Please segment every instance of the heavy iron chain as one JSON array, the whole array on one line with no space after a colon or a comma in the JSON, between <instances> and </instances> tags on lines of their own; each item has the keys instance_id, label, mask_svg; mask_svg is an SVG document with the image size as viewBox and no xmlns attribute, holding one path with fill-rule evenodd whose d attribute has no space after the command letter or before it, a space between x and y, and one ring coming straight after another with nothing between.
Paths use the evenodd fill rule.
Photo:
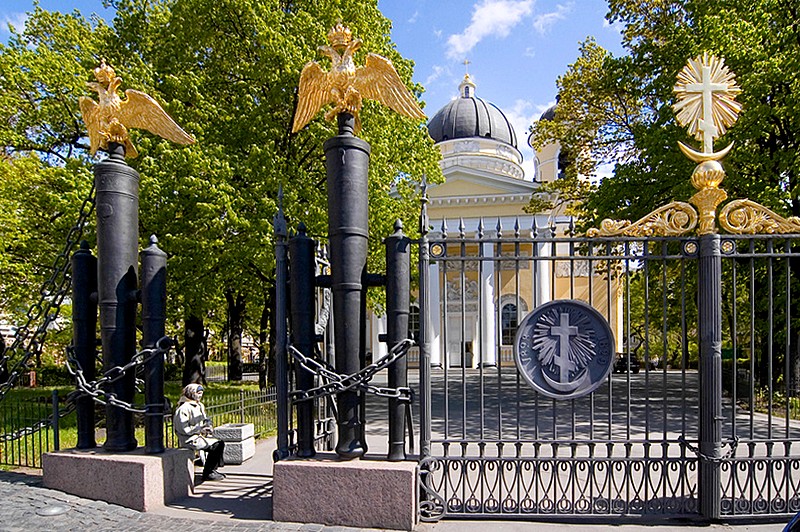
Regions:
<instances>
[{"instance_id":1,"label":"heavy iron chain","mask_svg":"<svg viewBox=\"0 0 800 532\"><path fill-rule=\"evenodd\" d=\"M118 407L130 412L143 414L147 412L147 405L136 405L121 400L114 394L106 391L101 388L121 379L130 371L158 356L164 357L172 346L172 338L165 336L157 341L155 348L146 348L135 354L127 364L110 368L104 372L102 377L93 381L87 381L82 369L73 354L72 348L68 349L67 368L71 375L75 376L77 389L69 394L68 400L73 402L83 396L88 396L98 403Z\"/></svg>"},{"instance_id":2,"label":"heavy iron chain","mask_svg":"<svg viewBox=\"0 0 800 532\"><path fill-rule=\"evenodd\" d=\"M69 231L64 248L57 256L53 264L49 278L39 288L39 299L27 311L25 323L16 329L13 342L0 355L0 366L7 364L19 351L22 355L13 366L6 381L0 384L0 402L29 366L30 359L40 353L43 347L48 328L58 317L62 302L71 288L70 259L73 249L80 240L94 207L95 199L95 186L93 182L90 192L81 205L78 220ZM39 322L37 327L32 327Z\"/></svg>"},{"instance_id":3,"label":"heavy iron chain","mask_svg":"<svg viewBox=\"0 0 800 532\"><path fill-rule=\"evenodd\" d=\"M701 452L699 448L692 445L685 438L683 434L678 437L678 442L684 445L702 461L712 463L720 463L731 459L735 455L739 442L739 437L735 436L728 442L724 443L724 445L728 445L729 449L724 456L716 457L711 457Z\"/></svg>"},{"instance_id":4,"label":"heavy iron chain","mask_svg":"<svg viewBox=\"0 0 800 532\"><path fill-rule=\"evenodd\" d=\"M375 395L409 403L413 402L413 390L408 387L389 388L370 385L369 382L377 372L387 367L405 355L414 343L412 339L406 339L397 344L383 357L357 372L350 375L342 375L337 373L326 363L305 355L293 346L288 347L289 351L297 362L305 369L321 378L326 384L307 390L296 390L290 392L291 400L295 403L328 396L344 392L353 389L358 389Z\"/></svg>"},{"instance_id":5,"label":"heavy iron chain","mask_svg":"<svg viewBox=\"0 0 800 532\"><path fill-rule=\"evenodd\" d=\"M155 348L150 348L139 351L125 366L116 366L104 372L102 377L91 382L87 381L79 364L74 357L72 346L67 348L67 368L71 375L75 376L77 389L67 394L65 408L59 409L58 417L62 418L72 413L76 408L77 401L80 397L87 396L91 397L96 403L112 405L134 413L146 414L148 405L141 406L120 400L114 394L104 391L100 387L108 385L120 379L130 371L158 356L164 356L170 349L172 345L172 339L166 336L157 341ZM54 417L53 414L27 427L8 433L0 434L0 443L12 441L31 435L41 430L52 426ZM171 406L167 400L164 405L164 412L171 412Z\"/></svg>"}]
</instances>

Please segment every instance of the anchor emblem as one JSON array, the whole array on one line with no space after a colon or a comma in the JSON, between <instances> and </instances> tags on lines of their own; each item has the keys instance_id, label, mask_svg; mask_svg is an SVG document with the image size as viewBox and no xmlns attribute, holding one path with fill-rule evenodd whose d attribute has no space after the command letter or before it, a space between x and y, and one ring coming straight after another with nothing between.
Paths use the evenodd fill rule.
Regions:
<instances>
[{"instance_id":1,"label":"anchor emblem","mask_svg":"<svg viewBox=\"0 0 800 532\"><path fill-rule=\"evenodd\" d=\"M587 304L577 301L558 301L545 304L526 316L518 329L515 355L518 368L527 381L540 393L558 399L576 398L591 392L603 382L608 374L613 360L613 339L607 322L601 314Z\"/></svg>"}]
</instances>

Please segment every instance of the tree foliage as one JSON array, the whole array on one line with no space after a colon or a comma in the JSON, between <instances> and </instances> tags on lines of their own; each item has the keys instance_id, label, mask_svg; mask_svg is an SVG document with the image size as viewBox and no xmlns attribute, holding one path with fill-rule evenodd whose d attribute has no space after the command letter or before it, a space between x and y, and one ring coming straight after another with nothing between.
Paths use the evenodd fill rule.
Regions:
<instances>
[{"instance_id":1,"label":"tree foliage","mask_svg":"<svg viewBox=\"0 0 800 532\"><path fill-rule=\"evenodd\" d=\"M778 0L758 2L731 0L722 9L718 3L695 0L610 0L607 19L620 27L627 55L616 58L588 39L581 47L578 59L558 81L560 99L554 120L533 125L533 140L538 144L557 139L576 160L576 169L563 184L564 189L574 188L578 173L592 177L602 165L613 165L613 174L604 177L596 186L583 189L580 206L584 226L595 226L605 217L634 220L675 198L685 200L693 193L689 180L694 164L684 158L676 148L677 141L694 142L675 120L671 106L676 76L687 60L708 51L723 57L743 90L738 99L745 107L738 123L717 143L720 147L735 141L735 147L725 162L728 176L722 185L732 197L748 197L792 214L800 213L800 192L797 181L800 164L796 150L800 139L800 107L798 103L800 32L797 3Z\"/></svg>"},{"instance_id":2,"label":"tree foliage","mask_svg":"<svg viewBox=\"0 0 800 532\"><path fill-rule=\"evenodd\" d=\"M375 1L191 0L111 0L116 12L112 25L74 13L66 15L35 8L23 33L13 35L8 45L0 47L0 144L5 152L0 178L3 248L24 257L41 256L42 264L65 234L62 227L45 221L59 213L67 220L89 189L91 160L77 101L100 58L106 58L123 80L122 89L135 88L151 94L198 142L193 147L178 147L144 132L131 133L141 155L129 163L141 173L140 232L143 246L151 233L159 236L159 245L170 254L168 297L170 332L176 333L189 316L204 319L220 339L226 320L225 292L230 291L259 309L267 301L274 268L272 219L277 209L278 189L284 189L284 206L291 228L303 221L317 238L327 233L325 177L322 142L335 133L334 125L317 118L297 134L290 133L299 74L306 61L320 60L315 47L325 43L328 30L341 19L365 42L364 49L391 58L401 76L419 97L423 88L410 82L414 63L398 55L390 38L391 23L381 14ZM382 270L382 236L390 234L394 218L403 218L407 227L414 227L417 208L412 187L402 185L426 174L435 181L439 173L436 151L424 125L367 102L362 113L363 137L373 146L370 173L370 270ZM41 275L29 264L0 264L2 291L25 278L34 287ZM14 190L34 186L44 190L35 200L60 204L30 210ZM244 314L251 336L258 337L262 311ZM22 307L29 288L21 288L12 309L0 302L7 313ZM400 198L388 193L400 181Z\"/></svg>"}]
</instances>

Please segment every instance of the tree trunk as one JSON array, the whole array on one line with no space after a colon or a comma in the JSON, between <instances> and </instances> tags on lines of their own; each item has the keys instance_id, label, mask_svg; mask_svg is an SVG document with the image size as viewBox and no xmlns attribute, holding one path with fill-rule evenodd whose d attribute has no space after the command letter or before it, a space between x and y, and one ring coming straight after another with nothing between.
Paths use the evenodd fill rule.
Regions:
<instances>
[{"instance_id":1,"label":"tree trunk","mask_svg":"<svg viewBox=\"0 0 800 532\"><path fill-rule=\"evenodd\" d=\"M205 330L202 318L192 315L185 320L184 342L185 350L185 363L182 382L184 386L191 383L199 383L206 384L205 375L205 341L204 334Z\"/></svg>"},{"instance_id":2,"label":"tree trunk","mask_svg":"<svg viewBox=\"0 0 800 532\"><path fill-rule=\"evenodd\" d=\"M259 345L258 368L258 379L259 387L262 391L268 387L267 371L267 364L269 348L271 344L269 340L269 336L271 316L271 301L268 290L264 295L261 316L259 322Z\"/></svg>"},{"instance_id":3,"label":"tree trunk","mask_svg":"<svg viewBox=\"0 0 800 532\"><path fill-rule=\"evenodd\" d=\"M227 352L228 378L229 381L242 381L242 335L244 323L245 311L245 296L239 292L235 297L232 290L225 290L225 296L227 304L228 330Z\"/></svg>"}]
</instances>

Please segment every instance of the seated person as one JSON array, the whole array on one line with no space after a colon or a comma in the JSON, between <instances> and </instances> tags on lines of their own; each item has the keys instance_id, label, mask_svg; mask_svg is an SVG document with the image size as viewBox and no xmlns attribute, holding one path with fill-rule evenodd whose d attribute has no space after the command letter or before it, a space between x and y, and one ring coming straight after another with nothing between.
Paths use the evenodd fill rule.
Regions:
<instances>
[{"instance_id":1,"label":"seated person","mask_svg":"<svg viewBox=\"0 0 800 532\"><path fill-rule=\"evenodd\" d=\"M173 423L174 430L178 438L180 447L207 452L202 476L203 480L219 480L226 478L224 474L218 472L217 468L222 465L222 460L224 448L224 442L213 437L213 427L202 403L203 387L198 384L189 384L183 389L179 404L174 414Z\"/></svg>"}]
</instances>

